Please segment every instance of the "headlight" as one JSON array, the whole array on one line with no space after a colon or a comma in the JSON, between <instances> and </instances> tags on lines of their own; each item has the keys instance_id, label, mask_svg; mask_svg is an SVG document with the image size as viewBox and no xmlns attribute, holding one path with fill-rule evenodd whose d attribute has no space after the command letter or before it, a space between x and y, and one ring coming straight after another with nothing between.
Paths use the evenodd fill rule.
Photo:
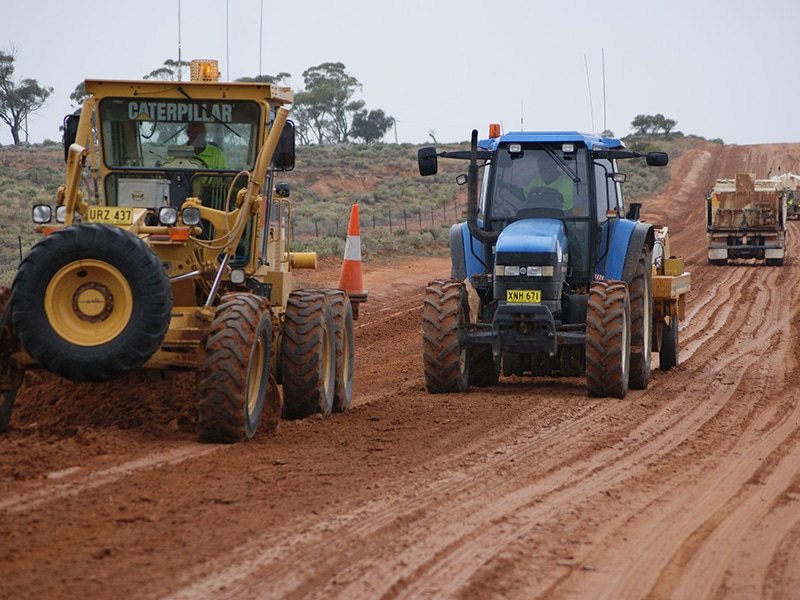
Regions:
<instances>
[{"instance_id":1,"label":"headlight","mask_svg":"<svg viewBox=\"0 0 800 600\"><path fill-rule=\"evenodd\" d=\"M62 205L58 205L56 209L56 221L59 223L65 223L66 211L66 206Z\"/></svg>"},{"instance_id":2,"label":"headlight","mask_svg":"<svg viewBox=\"0 0 800 600\"><path fill-rule=\"evenodd\" d=\"M193 207L188 207L183 210L181 214L183 224L189 226L194 226L199 224L201 220L200 216L200 212L199 208Z\"/></svg>"},{"instance_id":3,"label":"headlight","mask_svg":"<svg viewBox=\"0 0 800 600\"><path fill-rule=\"evenodd\" d=\"M233 269L230 274L230 279L232 283L237 284L243 284L245 281L245 274L243 270L239 269Z\"/></svg>"},{"instance_id":4,"label":"headlight","mask_svg":"<svg viewBox=\"0 0 800 600\"><path fill-rule=\"evenodd\" d=\"M520 275L520 266L503 266L503 275L509 277L515 277Z\"/></svg>"},{"instance_id":5,"label":"headlight","mask_svg":"<svg viewBox=\"0 0 800 600\"><path fill-rule=\"evenodd\" d=\"M49 223L52 218L52 210L50 206L42 204L38 204L33 206L32 211L32 219L34 223L38 224L42 224Z\"/></svg>"},{"instance_id":6,"label":"headlight","mask_svg":"<svg viewBox=\"0 0 800 600\"><path fill-rule=\"evenodd\" d=\"M171 226L176 224L178 215L177 209L171 206L166 206L159 208L158 215L160 223L165 226Z\"/></svg>"}]
</instances>

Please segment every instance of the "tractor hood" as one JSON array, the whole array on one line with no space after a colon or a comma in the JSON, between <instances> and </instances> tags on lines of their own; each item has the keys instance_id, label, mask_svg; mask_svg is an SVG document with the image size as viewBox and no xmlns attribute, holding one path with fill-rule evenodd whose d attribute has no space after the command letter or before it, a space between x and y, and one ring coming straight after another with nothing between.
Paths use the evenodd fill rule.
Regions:
<instances>
[{"instance_id":1,"label":"tractor hood","mask_svg":"<svg viewBox=\"0 0 800 600\"><path fill-rule=\"evenodd\" d=\"M510 224L501 232L497 239L496 248L498 259L501 255L515 255L536 253L556 255L559 264L563 259L563 254L567 251L568 243L565 227L562 221L556 219L542 218L540 219L523 219Z\"/></svg>"}]
</instances>

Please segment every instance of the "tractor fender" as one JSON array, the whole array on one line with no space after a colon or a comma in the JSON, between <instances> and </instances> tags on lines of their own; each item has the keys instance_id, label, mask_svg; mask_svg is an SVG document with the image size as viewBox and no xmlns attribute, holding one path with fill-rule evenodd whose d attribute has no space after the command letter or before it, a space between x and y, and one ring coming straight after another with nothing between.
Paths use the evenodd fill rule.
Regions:
<instances>
[{"instance_id":1,"label":"tractor fender","mask_svg":"<svg viewBox=\"0 0 800 600\"><path fill-rule=\"evenodd\" d=\"M642 252L642 249L646 247L648 252L654 247L655 235L652 225L646 223L636 222L630 237L624 264L623 266L621 279L626 282L630 283L633 279L636 268Z\"/></svg>"},{"instance_id":2,"label":"tractor fender","mask_svg":"<svg viewBox=\"0 0 800 600\"><path fill-rule=\"evenodd\" d=\"M651 249L654 242L654 233L652 225L625 219L616 219L606 223L603 230L602 245L608 244L608 252L598 265L597 272L603 274L605 279L621 280L629 282L633 276L637 261L641 253L642 248L646 245ZM605 241L610 235L610 242Z\"/></svg>"},{"instance_id":3,"label":"tractor fender","mask_svg":"<svg viewBox=\"0 0 800 600\"><path fill-rule=\"evenodd\" d=\"M450 240L451 270L451 277L460 281L470 278L474 274L481 274L487 272L480 259L484 254L484 244L470 235L467 223L458 223L452 225L449 232Z\"/></svg>"}]
</instances>

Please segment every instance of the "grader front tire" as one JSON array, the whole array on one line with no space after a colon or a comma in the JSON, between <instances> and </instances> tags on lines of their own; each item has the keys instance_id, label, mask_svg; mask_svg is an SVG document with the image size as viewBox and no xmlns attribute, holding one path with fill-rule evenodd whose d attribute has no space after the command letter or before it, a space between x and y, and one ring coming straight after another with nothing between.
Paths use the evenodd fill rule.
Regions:
<instances>
[{"instance_id":1,"label":"grader front tire","mask_svg":"<svg viewBox=\"0 0 800 600\"><path fill-rule=\"evenodd\" d=\"M228 294L223 297L217 309L206 344L206 356L203 369L199 376L199 391L198 418L200 441L212 443L232 443L250 438L256 433L270 386L270 371L272 340L271 310L268 301L264 298L249 294Z\"/></svg>"}]
</instances>

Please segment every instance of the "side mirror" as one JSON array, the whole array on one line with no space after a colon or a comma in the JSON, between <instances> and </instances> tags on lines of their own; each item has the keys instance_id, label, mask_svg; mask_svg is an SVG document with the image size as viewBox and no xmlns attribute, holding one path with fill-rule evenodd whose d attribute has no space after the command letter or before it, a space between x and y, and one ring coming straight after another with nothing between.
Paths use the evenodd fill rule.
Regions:
<instances>
[{"instance_id":1,"label":"side mirror","mask_svg":"<svg viewBox=\"0 0 800 600\"><path fill-rule=\"evenodd\" d=\"M649 166L666 166L668 163L668 154L664 152L648 152L646 156L646 161Z\"/></svg>"},{"instance_id":2,"label":"side mirror","mask_svg":"<svg viewBox=\"0 0 800 600\"><path fill-rule=\"evenodd\" d=\"M436 151L434 147L429 146L427 147L423 147L418 150L418 165L420 176L426 176L436 174L438 171L438 160Z\"/></svg>"},{"instance_id":3,"label":"side mirror","mask_svg":"<svg viewBox=\"0 0 800 600\"><path fill-rule=\"evenodd\" d=\"M274 168L279 171L292 171L295 165L295 126L292 121L287 120L281 133L273 160Z\"/></svg>"},{"instance_id":4,"label":"side mirror","mask_svg":"<svg viewBox=\"0 0 800 600\"><path fill-rule=\"evenodd\" d=\"M64 117L63 124L63 137L64 159L67 163L69 147L76 141L78 126L80 118L80 114L71 114Z\"/></svg>"}]
</instances>

